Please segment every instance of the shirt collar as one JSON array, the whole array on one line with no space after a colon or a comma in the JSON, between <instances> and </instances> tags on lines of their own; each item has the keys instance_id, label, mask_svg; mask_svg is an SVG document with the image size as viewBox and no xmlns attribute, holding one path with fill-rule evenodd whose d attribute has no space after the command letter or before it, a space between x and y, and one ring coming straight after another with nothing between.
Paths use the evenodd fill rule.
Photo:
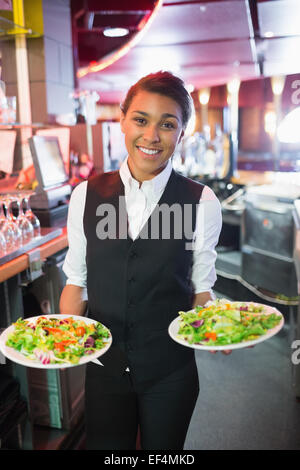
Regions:
<instances>
[{"instance_id":1,"label":"shirt collar","mask_svg":"<svg viewBox=\"0 0 300 470\"><path fill-rule=\"evenodd\" d=\"M172 171L172 166L171 159L169 159L165 168L160 173L150 180L144 181L141 186L141 188L146 187L150 187L154 193L158 193L164 189L168 181ZM125 187L125 189L129 190L133 187L139 187L138 181L133 178L129 169L128 164L128 156L123 162L121 166L119 171L121 179Z\"/></svg>"}]
</instances>

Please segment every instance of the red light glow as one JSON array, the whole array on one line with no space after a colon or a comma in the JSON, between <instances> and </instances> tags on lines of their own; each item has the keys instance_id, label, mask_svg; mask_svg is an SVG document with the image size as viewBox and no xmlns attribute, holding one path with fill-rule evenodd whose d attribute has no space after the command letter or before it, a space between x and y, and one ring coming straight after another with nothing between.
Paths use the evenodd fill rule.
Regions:
<instances>
[{"instance_id":1,"label":"red light glow","mask_svg":"<svg viewBox=\"0 0 300 470\"><path fill-rule=\"evenodd\" d=\"M139 32L126 44L120 49L108 55L104 58L99 61L91 61L88 67L82 68L77 71L77 77L81 78L89 74L94 72L98 72L106 68L115 62L128 53L130 49L136 45L142 38L151 25L158 12L162 5L163 0L158 0L156 5L152 12L145 16L145 17L141 22L139 26Z\"/></svg>"}]
</instances>

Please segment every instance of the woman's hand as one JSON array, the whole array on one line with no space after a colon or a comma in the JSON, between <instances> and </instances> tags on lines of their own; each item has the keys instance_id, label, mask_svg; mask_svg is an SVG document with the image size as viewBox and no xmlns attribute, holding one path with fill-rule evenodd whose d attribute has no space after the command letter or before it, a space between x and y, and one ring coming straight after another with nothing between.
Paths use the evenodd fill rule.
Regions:
<instances>
[{"instance_id":1,"label":"woman's hand","mask_svg":"<svg viewBox=\"0 0 300 470\"><path fill-rule=\"evenodd\" d=\"M230 355L232 352L232 350L222 350L222 353L225 355ZM212 350L208 352L211 352L209 353L215 354L219 351L213 350ZM254 345L250 346L249 345L246 349L254 348Z\"/></svg>"},{"instance_id":2,"label":"woman's hand","mask_svg":"<svg viewBox=\"0 0 300 470\"><path fill-rule=\"evenodd\" d=\"M230 355L232 352L232 350L222 350L222 354L226 355ZM215 354L219 351L213 350L209 351L211 354Z\"/></svg>"}]
</instances>

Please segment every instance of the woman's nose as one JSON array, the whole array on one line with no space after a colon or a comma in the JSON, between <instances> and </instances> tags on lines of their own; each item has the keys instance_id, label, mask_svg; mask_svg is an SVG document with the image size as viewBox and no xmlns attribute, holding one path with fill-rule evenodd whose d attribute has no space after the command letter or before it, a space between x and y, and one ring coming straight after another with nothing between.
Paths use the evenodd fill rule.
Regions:
<instances>
[{"instance_id":1,"label":"woman's nose","mask_svg":"<svg viewBox=\"0 0 300 470\"><path fill-rule=\"evenodd\" d=\"M143 134L144 139L148 142L158 142L160 139L159 133L157 127L153 125L154 126L148 126L145 128L144 129L144 136Z\"/></svg>"}]
</instances>

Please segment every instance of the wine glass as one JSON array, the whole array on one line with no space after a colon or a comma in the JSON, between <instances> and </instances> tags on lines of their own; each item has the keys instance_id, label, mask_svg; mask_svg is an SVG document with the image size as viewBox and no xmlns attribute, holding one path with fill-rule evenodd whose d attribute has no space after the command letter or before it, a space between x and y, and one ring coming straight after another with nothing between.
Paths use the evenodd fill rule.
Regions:
<instances>
[{"instance_id":1,"label":"wine glass","mask_svg":"<svg viewBox=\"0 0 300 470\"><path fill-rule=\"evenodd\" d=\"M5 240L5 245L6 253L10 252L15 250L15 242L14 231L9 222L8 221L2 226L1 233Z\"/></svg>"},{"instance_id":2,"label":"wine glass","mask_svg":"<svg viewBox=\"0 0 300 470\"><path fill-rule=\"evenodd\" d=\"M41 236L40 223L39 219L37 217L32 211L30 207L29 199L29 195L26 193L22 193L21 196L22 196L22 200L23 208L25 208L25 212L24 213L26 218L29 220L33 227L34 233L34 237L38 237Z\"/></svg>"},{"instance_id":3,"label":"wine glass","mask_svg":"<svg viewBox=\"0 0 300 470\"><path fill-rule=\"evenodd\" d=\"M3 207L3 202L1 198L0 201L0 231L2 227L6 222L7 220L5 215Z\"/></svg>"},{"instance_id":4,"label":"wine glass","mask_svg":"<svg viewBox=\"0 0 300 470\"><path fill-rule=\"evenodd\" d=\"M16 222L16 218L13 214L12 206L15 199L8 195L4 197L3 201L6 213L6 217L7 221L3 227L3 231L6 227L7 236L9 240L9 250L13 249L19 249L22 245L22 233ZM9 232L8 228L12 230L13 234L13 240L11 240L11 235L7 232Z\"/></svg>"},{"instance_id":5,"label":"wine glass","mask_svg":"<svg viewBox=\"0 0 300 470\"><path fill-rule=\"evenodd\" d=\"M0 229L0 258L4 256L6 254L7 246L6 240L3 232Z\"/></svg>"},{"instance_id":6,"label":"wine glass","mask_svg":"<svg viewBox=\"0 0 300 470\"><path fill-rule=\"evenodd\" d=\"M16 223L20 229L22 234L22 244L24 245L28 243L33 240L34 234L34 230L33 226L26 216L25 215L23 211L22 202L23 197L22 194L18 193L15 197L15 201L17 205L18 209L18 214L16 219Z\"/></svg>"},{"instance_id":7,"label":"wine glass","mask_svg":"<svg viewBox=\"0 0 300 470\"><path fill-rule=\"evenodd\" d=\"M8 218L8 209L10 202L9 198L3 195L0 199L0 229L1 233L4 237L6 245L6 252L11 252L20 247L20 241L21 237L18 237L18 232L19 230L14 221ZM6 209L4 214L3 207ZM19 234L20 236L20 231ZM17 232L17 237L16 235Z\"/></svg>"}]
</instances>

